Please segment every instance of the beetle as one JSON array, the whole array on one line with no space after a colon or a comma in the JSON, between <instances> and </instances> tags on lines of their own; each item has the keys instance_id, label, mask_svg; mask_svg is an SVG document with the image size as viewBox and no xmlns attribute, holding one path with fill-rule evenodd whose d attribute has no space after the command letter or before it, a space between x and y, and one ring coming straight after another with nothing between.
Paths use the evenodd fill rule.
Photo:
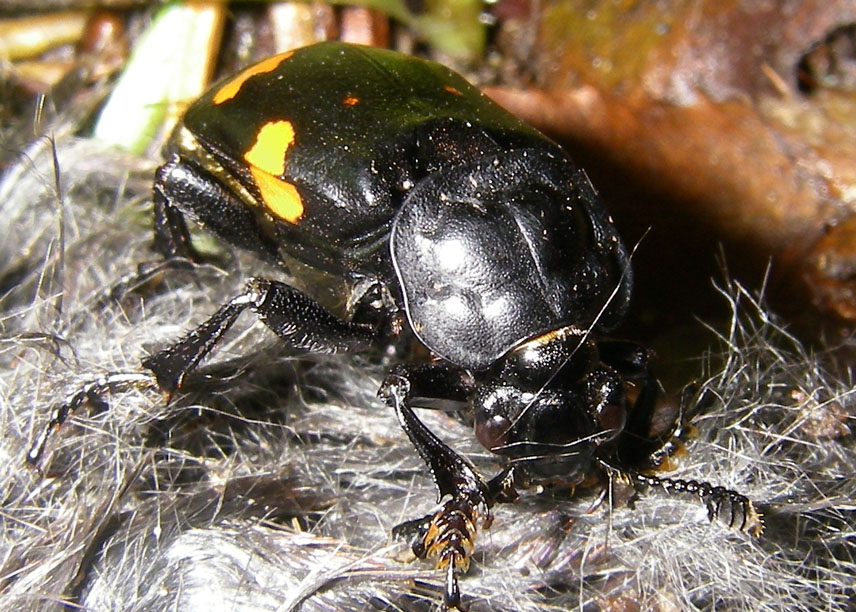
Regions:
<instances>
[{"instance_id":1,"label":"beetle","mask_svg":"<svg viewBox=\"0 0 856 612\"><path fill-rule=\"evenodd\" d=\"M291 282L254 277L205 322L172 345L142 360L164 390L172 392L220 340L242 311L249 310L293 348L316 352L360 352L392 347L396 361L382 383L378 397L391 408L433 477L443 505L435 512L395 528L419 557L434 557L445 572L444 602L449 607L462 607L457 575L467 569L477 530L490 524L493 504L515 499L517 489L534 483L575 486L595 472L621 476L636 486L658 486L699 495L711 514L747 531L759 531L760 519L751 502L739 493L702 483L660 477L641 471L665 442L648 435L657 389L645 347L605 337L626 315L633 283L628 254L594 187L557 144L496 105L462 77L439 64L389 51L328 41L269 58L220 81L188 107L165 149L166 162L157 170L153 188L156 245L165 257L197 258L185 220L190 219L224 241L282 265ZM489 480L420 421L412 408L436 401L454 402L472 420L476 437L504 466ZM27 460L38 463L49 431L77 407L117 380L97 380L61 404L31 449Z\"/></svg>"}]
</instances>

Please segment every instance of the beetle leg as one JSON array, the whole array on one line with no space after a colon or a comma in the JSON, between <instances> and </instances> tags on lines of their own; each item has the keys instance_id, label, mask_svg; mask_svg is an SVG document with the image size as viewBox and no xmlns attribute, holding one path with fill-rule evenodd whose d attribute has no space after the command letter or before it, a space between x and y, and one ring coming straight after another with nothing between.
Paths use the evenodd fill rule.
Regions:
<instances>
[{"instance_id":1,"label":"beetle leg","mask_svg":"<svg viewBox=\"0 0 856 612\"><path fill-rule=\"evenodd\" d=\"M654 353L649 349L635 342L608 338L598 340L597 344L598 352L601 361L619 372L625 380L643 380L650 375L651 363L654 358Z\"/></svg>"},{"instance_id":2,"label":"beetle leg","mask_svg":"<svg viewBox=\"0 0 856 612\"><path fill-rule=\"evenodd\" d=\"M472 383L465 370L441 364L431 364L422 367L402 366L394 368L384 380L378 394L385 403L394 409L401 425L422 458L428 464L441 498L446 495L454 496L462 494L466 496L487 499L487 489L481 478L466 460L444 443L417 418L410 405L415 397L426 396L453 399L461 399L461 393L471 390Z\"/></svg>"},{"instance_id":3,"label":"beetle leg","mask_svg":"<svg viewBox=\"0 0 856 612\"><path fill-rule=\"evenodd\" d=\"M685 493L696 496L707 508L709 521L718 520L724 523L730 528L745 532L757 537L762 534L764 527L763 519L750 499L735 491L719 486L715 486L703 481L677 479L657 476L649 474L636 473L632 475L634 486L651 487L661 487L667 494L676 495Z\"/></svg>"},{"instance_id":4,"label":"beetle leg","mask_svg":"<svg viewBox=\"0 0 856 612\"><path fill-rule=\"evenodd\" d=\"M263 323L294 348L315 352L327 353L366 350L372 346L377 335L373 327L348 322L333 315L301 291L281 282L260 278L252 278L247 283L243 292L226 303L207 320L176 343L143 360L142 365L154 373L159 385L166 391L173 391L181 386L184 378L216 345L242 312L251 308Z\"/></svg>"},{"instance_id":5,"label":"beetle leg","mask_svg":"<svg viewBox=\"0 0 856 612\"><path fill-rule=\"evenodd\" d=\"M617 442L617 454L622 465L633 466L659 464L665 456L670 454L670 443L679 432L682 424L680 414L670 421L675 425L662 433L654 434L652 430L662 431L663 427L655 427L655 419L661 406L659 402L660 386L650 367L654 356L652 351L634 342L622 340L606 339L598 341L597 345L600 360L618 372L623 380L636 392L629 393L633 398L629 403L626 423Z\"/></svg>"},{"instance_id":6,"label":"beetle leg","mask_svg":"<svg viewBox=\"0 0 856 612\"><path fill-rule=\"evenodd\" d=\"M192 243L183 215L175 207L170 205L160 191L155 188L153 205L154 219L154 243L153 248L167 259L180 258L196 261L200 259Z\"/></svg>"},{"instance_id":7,"label":"beetle leg","mask_svg":"<svg viewBox=\"0 0 856 612\"><path fill-rule=\"evenodd\" d=\"M669 418L669 423L673 423L673 427L666 427L667 431L662 432L662 426L656 428L655 421L659 407L659 383L652 373L648 372L646 376L635 381L636 396L627 410L627 421L617 443L617 454L623 465L638 466L661 462L670 453L667 449L675 434L680 428L680 415L675 419ZM660 430L661 433L654 434L652 430Z\"/></svg>"},{"instance_id":8,"label":"beetle leg","mask_svg":"<svg viewBox=\"0 0 856 612\"><path fill-rule=\"evenodd\" d=\"M394 536L410 538L412 551L419 558L437 558L437 567L446 569L444 600L446 607L461 609L457 574L467 571L477 529L489 526L491 520L490 507L494 501L494 494L505 489L506 476L494 483L495 492L482 479L467 461L442 441L418 419L409 404L414 395L422 395L432 381L453 382L455 368L427 365L424 369L410 368L397 368L386 377L379 392L381 399L394 409L403 429L429 468L441 499L449 497L439 510L420 519L402 524L394 529ZM453 391L454 383L436 390ZM467 386L466 382L459 381L463 388Z\"/></svg>"},{"instance_id":9,"label":"beetle leg","mask_svg":"<svg viewBox=\"0 0 856 612\"><path fill-rule=\"evenodd\" d=\"M644 459L658 446L658 442L650 439L651 428L657 405L659 385L651 370L651 362L654 357L652 351L634 342L621 340L607 339L598 341L597 347L601 361L618 372L623 380L634 383L638 391L629 411L625 431L634 438L632 445L636 447ZM639 447L645 447L644 440L648 440L655 447L647 452Z\"/></svg>"},{"instance_id":10,"label":"beetle leg","mask_svg":"<svg viewBox=\"0 0 856 612\"><path fill-rule=\"evenodd\" d=\"M86 384L51 409L48 422L41 429L26 454L26 460L29 465L37 468L41 462L50 435L62 425L73 412L77 410L85 404L90 403L102 408L107 406L101 397L104 393L119 388L142 384L153 384L150 375L133 372L117 372L106 375Z\"/></svg>"},{"instance_id":11,"label":"beetle leg","mask_svg":"<svg viewBox=\"0 0 856 612\"><path fill-rule=\"evenodd\" d=\"M261 217L241 200L216 177L195 163L173 154L157 171L154 186L156 247L167 255L195 256L183 218L185 215L192 220L229 243L252 252L269 261L277 261L278 246L274 230L260 222Z\"/></svg>"},{"instance_id":12,"label":"beetle leg","mask_svg":"<svg viewBox=\"0 0 856 612\"><path fill-rule=\"evenodd\" d=\"M391 369L387 379L394 375L407 380L407 402L416 403L421 407L424 400L443 400L465 402L475 389L475 382L472 375L469 371L446 362L439 362L419 365L409 364L400 364Z\"/></svg>"}]
</instances>

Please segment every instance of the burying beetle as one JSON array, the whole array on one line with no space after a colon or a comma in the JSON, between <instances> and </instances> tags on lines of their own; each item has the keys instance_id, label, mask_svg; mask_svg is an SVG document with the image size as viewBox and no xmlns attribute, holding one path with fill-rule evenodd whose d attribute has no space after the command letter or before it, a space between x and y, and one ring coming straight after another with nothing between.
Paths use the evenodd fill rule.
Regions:
<instances>
[{"instance_id":1,"label":"burying beetle","mask_svg":"<svg viewBox=\"0 0 856 612\"><path fill-rule=\"evenodd\" d=\"M217 83L189 108L166 149L167 162L158 169L154 186L156 243L165 256L196 258L184 220L186 216L227 242L278 262L292 273L294 286L258 277L185 338L142 361L164 390L172 392L220 340L242 311L249 309L293 348L314 352L356 352L419 343L431 354L429 360L395 364L383 382L378 395L389 406L428 467L444 503L435 513L397 527L395 533L409 539L416 556L434 558L445 573L445 605L462 607L457 576L468 568L477 530L490 525L492 505L516 498L516 488L545 483L573 487L598 470L639 487L652 486L699 496L710 514L741 530L759 534L763 525L751 502L739 493L704 483L661 477L641 472L667 441L649 437L656 390L647 350L637 344L603 338L626 314L632 283L627 253L589 180L555 143L495 105L457 74L440 65L388 51L337 43L323 43L267 59ZM475 436L505 465L498 475L486 482L466 460L429 430L412 410L425 400L458 402L474 421ZM146 374L118 374L94 381L57 406L26 457L38 465L50 434L73 410L114 386L148 379ZM313 284L321 274L325 291Z\"/></svg>"}]
</instances>

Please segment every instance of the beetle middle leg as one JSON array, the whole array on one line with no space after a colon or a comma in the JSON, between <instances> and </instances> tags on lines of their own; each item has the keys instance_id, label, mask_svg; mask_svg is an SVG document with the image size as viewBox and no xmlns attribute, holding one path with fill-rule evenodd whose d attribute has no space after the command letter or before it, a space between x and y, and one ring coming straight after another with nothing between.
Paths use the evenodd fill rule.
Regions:
<instances>
[{"instance_id":1,"label":"beetle middle leg","mask_svg":"<svg viewBox=\"0 0 856 612\"><path fill-rule=\"evenodd\" d=\"M373 326L345 321L335 316L299 290L281 282L260 278L252 278L247 282L243 291L223 305L207 320L174 344L142 360L142 365L151 371L159 387L170 393L180 387L185 377L219 342L241 313L248 308L254 310L263 323L294 348L323 353L368 350L380 334ZM102 403L99 396L118 387L130 384L151 383L151 376L138 373L118 373L105 376L87 384L52 409L49 420L36 437L27 454L26 461L32 465L38 465L42 458L51 433L59 428L72 413L87 403Z\"/></svg>"},{"instance_id":2,"label":"beetle middle leg","mask_svg":"<svg viewBox=\"0 0 856 612\"><path fill-rule=\"evenodd\" d=\"M253 211L241 203L232 192L209 172L192 162L180 159L177 155L171 155L167 162L157 170L154 186L154 248L166 257L181 257L196 261L200 259L193 246L185 220L186 216L204 228L234 245L252 252L269 261L277 261L277 246L275 238L262 226Z\"/></svg>"},{"instance_id":3,"label":"beetle middle leg","mask_svg":"<svg viewBox=\"0 0 856 612\"><path fill-rule=\"evenodd\" d=\"M162 194L155 190L153 199L154 233L153 248L167 259L176 258L187 259L193 261L198 261L199 257L193 246L187 226L182 214L174 207L170 205Z\"/></svg>"},{"instance_id":4,"label":"beetle middle leg","mask_svg":"<svg viewBox=\"0 0 856 612\"><path fill-rule=\"evenodd\" d=\"M184 378L219 342L241 313L248 308L253 310L264 324L294 348L319 353L362 351L371 348L378 334L372 326L345 321L333 315L304 293L282 282L261 278L252 278L247 282L244 291L220 307L210 318L174 344L143 360L142 365L152 371L162 389L169 392L179 389Z\"/></svg>"},{"instance_id":5,"label":"beetle middle leg","mask_svg":"<svg viewBox=\"0 0 856 612\"><path fill-rule=\"evenodd\" d=\"M672 443L680 434L682 427L682 409L675 411L665 410L660 400L660 386L650 367L655 355L650 349L631 341L611 339L602 339L597 343L600 359L619 373L633 399L628 401L627 421L616 443L618 460L623 464L635 466L658 465L673 449Z\"/></svg>"}]
</instances>

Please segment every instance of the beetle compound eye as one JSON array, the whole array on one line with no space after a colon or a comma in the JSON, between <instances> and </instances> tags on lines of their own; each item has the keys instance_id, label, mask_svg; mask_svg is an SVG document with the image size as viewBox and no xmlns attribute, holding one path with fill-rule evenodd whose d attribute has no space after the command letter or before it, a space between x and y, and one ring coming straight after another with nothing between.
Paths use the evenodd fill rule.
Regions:
<instances>
[{"instance_id":1,"label":"beetle compound eye","mask_svg":"<svg viewBox=\"0 0 856 612\"><path fill-rule=\"evenodd\" d=\"M512 429L524 403L521 390L513 386L505 384L486 384L477 390L472 402L475 425L475 434L482 447L497 452L506 447L513 436Z\"/></svg>"},{"instance_id":2,"label":"beetle compound eye","mask_svg":"<svg viewBox=\"0 0 856 612\"><path fill-rule=\"evenodd\" d=\"M501 415L493 415L482 421L475 423L475 434L479 442L487 449L492 450L503 447L507 444L510 429L512 424L507 418Z\"/></svg>"}]
</instances>

